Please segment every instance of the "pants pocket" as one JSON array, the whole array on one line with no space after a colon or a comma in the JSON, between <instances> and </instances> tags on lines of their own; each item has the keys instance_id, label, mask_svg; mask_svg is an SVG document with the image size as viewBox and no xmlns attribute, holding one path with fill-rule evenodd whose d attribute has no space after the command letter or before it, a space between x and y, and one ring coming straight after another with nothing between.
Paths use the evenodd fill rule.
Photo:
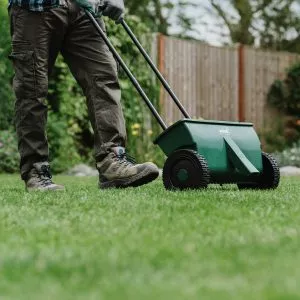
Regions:
<instances>
[{"instance_id":1,"label":"pants pocket","mask_svg":"<svg viewBox=\"0 0 300 300\"><path fill-rule=\"evenodd\" d=\"M32 98L36 97L36 77L35 70L34 51L15 52L13 51L9 57L13 61L15 73L13 84L14 89L17 99L24 98Z\"/></svg>"}]
</instances>

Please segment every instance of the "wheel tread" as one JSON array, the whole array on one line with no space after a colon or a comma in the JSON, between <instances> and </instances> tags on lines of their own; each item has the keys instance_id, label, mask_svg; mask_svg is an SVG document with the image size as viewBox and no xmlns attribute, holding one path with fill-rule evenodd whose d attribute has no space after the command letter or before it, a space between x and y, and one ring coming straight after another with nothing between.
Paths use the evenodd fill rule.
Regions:
<instances>
[{"instance_id":1,"label":"wheel tread","mask_svg":"<svg viewBox=\"0 0 300 300\"><path fill-rule=\"evenodd\" d=\"M238 188L241 189L258 189L265 190L276 189L278 186L280 182L280 170L277 162L273 156L267 153L263 152L262 153L263 165L264 169L257 182L241 183L238 184ZM266 159L269 164L270 165L266 166L264 163ZM266 174L267 171L268 173L271 169L272 174ZM265 181L269 179L271 180L267 181ZM268 167L268 170L265 168Z\"/></svg>"},{"instance_id":2,"label":"wheel tread","mask_svg":"<svg viewBox=\"0 0 300 300\"><path fill-rule=\"evenodd\" d=\"M179 155L184 153L189 155L192 156L197 159L199 166L201 166L201 180L198 185L199 190L200 189L207 188L208 185L210 181L210 177L208 165L206 159L195 151L190 149L180 149L182 150L177 150L175 151L170 155L165 163L162 174L164 186L167 190L171 190L178 189L178 187L174 187L171 182L169 178L169 172L168 167L169 162L173 159L174 156Z\"/></svg>"}]
</instances>

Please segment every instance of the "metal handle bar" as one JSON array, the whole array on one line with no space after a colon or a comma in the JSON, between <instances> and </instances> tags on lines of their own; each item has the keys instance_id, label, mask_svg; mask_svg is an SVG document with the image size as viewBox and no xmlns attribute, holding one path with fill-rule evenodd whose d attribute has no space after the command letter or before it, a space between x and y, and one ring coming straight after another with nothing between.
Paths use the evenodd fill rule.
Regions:
<instances>
[{"instance_id":1,"label":"metal handle bar","mask_svg":"<svg viewBox=\"0 0 300 300\"><path fill-rule=\"evenodd\" d=\"M134 34L130 28L127 24L124 19L121 19L119 23L121 24L130 37L141 53L149 65L155 73L162 84L166 90L172 98L177 106L180 110L184 116L186 118L191 119L191 118L183 106L180 101L167 82L158 69L154 64L150 57L147 53Z\"/></svg>"},{"instance_id":2,"label":"metal handle bar","mask_svg":"<svg viewBox=\"0 0 300 300\"><path fill-rule=\"evenodd\" d=\"M100 35L101 36L111 52L112 52L114 56L121 66L138 92L141 96L158 122L164 131L165 130L167 129L167 126L155 108L142 88L139 83L125 63L103 31L102 29L92 14L87 10L85 10L85 11L87 15L90 19Z\"/></svg>"},{"instance_id":3,"label":"metal handle bar","mask_svg":"<svg viewBox=\"0 0 300 300\"><path fill-rule=\"evenodd\" d=\"M156 75L159 80L173 100L185 118L191 119L190 115L188 113L183 106L178 98L165 79L161 73L155 65L150 57L136 37L124 19L125 18L121 18L121 20L117 21L117 24L121 24L131 39L145 59ZM99 10L101 13L102 16L102 12L106 7L106 5L103 0L103 3L99 6Z\"/></svg>"}]
</instances>

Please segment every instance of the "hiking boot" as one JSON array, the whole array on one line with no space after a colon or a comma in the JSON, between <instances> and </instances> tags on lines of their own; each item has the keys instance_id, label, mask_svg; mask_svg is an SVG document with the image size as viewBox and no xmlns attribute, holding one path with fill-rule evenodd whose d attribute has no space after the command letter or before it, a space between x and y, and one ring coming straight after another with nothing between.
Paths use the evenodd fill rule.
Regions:
<instances>
[{"instance_id":1,"label":"hiking boot","mask_svg":"<svg viewBox=\"0 0 300 300\"><path fill-rule=\"evenodd\" d=\"M146 184L156 179L159 175L159 171L156 165L149 162L141 164L136 164L133 159L126 155L124 147L115 147L102 161L97 163L96 165L99 172L99 187L104 189L105 188L117 188L136 187L141 185Z\"/></svg>"},{"instance_id":2,"label":"hiking boot","mask_svg":"<svg viewBox=\"0 0 300 300\"><path fill-rule=\"evenodd\" d=\"M41 162L33 164L33 167L29 173L28 176L27 180L25 182L26 186L26 190L29 192L38 191L63 191L65 190L64 186L54 184L51 179L52 177L50 169L50 166L48 162Z\"/></svg>"}]
</instances>

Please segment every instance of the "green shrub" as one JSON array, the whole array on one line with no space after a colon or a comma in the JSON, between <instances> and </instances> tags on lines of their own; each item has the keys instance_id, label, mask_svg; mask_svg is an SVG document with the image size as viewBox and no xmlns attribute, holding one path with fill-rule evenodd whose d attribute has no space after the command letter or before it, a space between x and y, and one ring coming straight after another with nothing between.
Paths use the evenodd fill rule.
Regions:
<instances>
[{"instance_id":1,"label":"green shrub","mask_svg":"<svg viewBox=\"0 0 300 300\"><path fill-rule=\"evenodd\" d=\"M19 169L19 156L17 146L17 141L15 133L13 130L6 130L4 131L0 131L0 173L14 173L18 171Z\"/></svg>"},{"instance_id":2,"label":"green shrub","mask_svg":"<svg viewBox=\"0 0 300 300\"><path fill-rule=\"evenodd\" d=\"M300 139L300 61L287 70L287 77L283 80L277 80L272 84L268 93L267 100L269 105L277 109L282 114L280 122L280 126L268 134L263 134L266 138L266 142L270 148L275 148L275 150L280 150L287 146L291 146Z\"/></svg>"},{"instance_id":3,"label":"green shrub","mask_svg":"<svg viewBox=\"0 0 300 300\"><path fill-rule=\"evenodd\" d=\"M274 155L276 158L280 166L293 166L300 167L300 141L299 141L296 143L291 147L286 149L281 152L276 152Z\"/></svg>"},{"instance_id":4,"label":"green shrub","mask_svg":"<svg viewBox=\"0 0 300 300\"><path fill-rule=\"evenodd\" d=\"M298 62L289 69L287 71L287 77L283 81L277 80L273 83L269 91L268 96L268 103L273 106L277 108L281 111L283 111L288 115L296 116L300 117L300 62Z\"/></svg>"},{"instance_id":5,"label":"green shrub","mask_svg":"<svg viewBox=\"0 0 300 300\"><path fill-rule=\"evenodd\" d=\"M269 152L283 151L287 147L289 147L299 140L300 136L300 124L299 119L295 116L286 116L283 114L275 115L273 120L269 122L269 126L260 131L259 134L262 144L264 151Z\"/></svg>"},{"instance_id":6,"label":"green shrub","mask_svg":"<svg viewBox=\"0 0 300 300\"><path fill-rule=\"evenodd\" d=\"M0 66L0 130L8 129L12 125L13 115L13 94L12 90L11 85L13 74L11 63L8 58L8 56L11 50L10 44L9 27L9 23L7 9L7 2L5 1L0 3Z\"/></svg>"}]
</instances>

